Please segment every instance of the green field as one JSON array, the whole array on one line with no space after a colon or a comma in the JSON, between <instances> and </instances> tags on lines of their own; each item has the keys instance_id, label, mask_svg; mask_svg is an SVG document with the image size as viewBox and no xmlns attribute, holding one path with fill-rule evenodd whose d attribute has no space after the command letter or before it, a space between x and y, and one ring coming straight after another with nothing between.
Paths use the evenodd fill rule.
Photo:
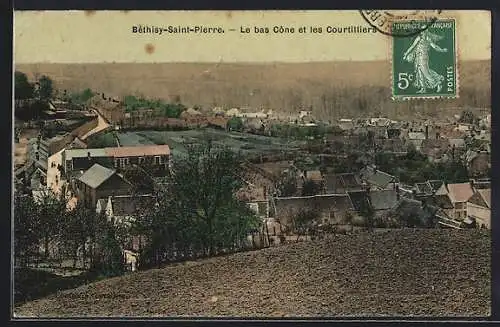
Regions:
<instances>
[{"instance_id":1,"label":"green field","mask_svg":"<svg viewBox=\"0 0 500 327\"><path fill-rule=\"evenodd\" d=\"M186 146L194 144L199 144L206 140L211 139L215 144L227 146L236 152L240 151L244 154L265 154L276 153L280 151L295 151L305 142L301 141L289 140L281 138L271 137L235 132L228 132L209 129L201 130L173 131L142 131L118 133L118 137L122 146L134 146L146 144L166 144L170 146L173 154L181 154L186 152Z\"/></svg>"}]
</instances>

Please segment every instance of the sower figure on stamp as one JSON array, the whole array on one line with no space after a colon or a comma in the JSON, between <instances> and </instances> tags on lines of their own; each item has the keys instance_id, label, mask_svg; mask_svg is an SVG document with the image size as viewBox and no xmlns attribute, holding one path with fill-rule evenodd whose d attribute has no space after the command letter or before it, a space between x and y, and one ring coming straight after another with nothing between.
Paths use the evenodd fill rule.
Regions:
<instances>
[{"instance_id":1,"label":"sower figure on stamp","mask_svg":"<svg viewBox=\"0 0 500 327\"><path fill-rule=\"evenodd\" d=\"M440 92L445 78L441 75L433 70L429 66L429 55L430 47L439 52L447 52L447 49L439 47L435 42L439 41L443 37L432 33L425 29L421 34L417 36L411 45L404 54L403 60L414 63L415 75L415 81L414 83L415 87L419 89L416 93L425 93L427 89L436 89L436 92Z\"/></svg>"}]
</instances>

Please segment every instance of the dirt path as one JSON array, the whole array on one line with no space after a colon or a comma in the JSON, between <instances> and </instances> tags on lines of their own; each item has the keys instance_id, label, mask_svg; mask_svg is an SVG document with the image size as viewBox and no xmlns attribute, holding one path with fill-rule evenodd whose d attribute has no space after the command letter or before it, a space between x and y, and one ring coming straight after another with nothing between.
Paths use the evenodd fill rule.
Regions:
<instances>
[{"instance_id":1,"label":"dirt path","mask_svg":"<svg viewBox=\"0 0 500 327\"><path fill-rule=\"evenodd\" d=\"M110 126L97 110L94 110L92 111L98 115L98 125L93 129L88 132L84 135L83 135L81 139L84 140L91 136L92 135L97 133L109 127Z\"/></svg>"}]
</instances>

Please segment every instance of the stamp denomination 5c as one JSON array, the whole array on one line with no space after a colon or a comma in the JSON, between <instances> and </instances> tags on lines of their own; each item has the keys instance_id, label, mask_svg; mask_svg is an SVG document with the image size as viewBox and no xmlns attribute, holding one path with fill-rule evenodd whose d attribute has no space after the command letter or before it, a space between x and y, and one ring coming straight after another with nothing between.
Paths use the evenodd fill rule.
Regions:
<instances>
[{"instance_id":1,"label":"stamp denomination 5c","mask_svg":"<svg viewBox=\"0 0 500 327\"><path fill-rule=\"evenodd\" d=\"M392 86L394 99L425 98L458 98L458 78L455 29L456 24L454 19L438 19L418 34L413 36L404 36L404 30L418 30L418 26L424 26L429 23L425 21L397 21L392 23L392 30L394 34L392 45Z\"/></svg>"}]
</instances>

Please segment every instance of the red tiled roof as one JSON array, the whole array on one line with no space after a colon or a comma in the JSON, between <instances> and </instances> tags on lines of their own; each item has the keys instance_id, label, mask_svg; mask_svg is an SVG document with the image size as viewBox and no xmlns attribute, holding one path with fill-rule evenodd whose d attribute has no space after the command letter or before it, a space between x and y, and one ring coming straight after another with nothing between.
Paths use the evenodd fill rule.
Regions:
<instances>
[{"instance_id":1,"label":"red tiled roof","mask_svg":"<svg viewBox=\"0 0 500 327\"><path fill-rule=\"evenodd\" d=\"M126 157L143 156L166 155L170 155L170 149L168 145L152 145L150 146L136 146L120 147L106 148L104 149L107 155L113 157Z\"/></svg>"}]
</instances>

